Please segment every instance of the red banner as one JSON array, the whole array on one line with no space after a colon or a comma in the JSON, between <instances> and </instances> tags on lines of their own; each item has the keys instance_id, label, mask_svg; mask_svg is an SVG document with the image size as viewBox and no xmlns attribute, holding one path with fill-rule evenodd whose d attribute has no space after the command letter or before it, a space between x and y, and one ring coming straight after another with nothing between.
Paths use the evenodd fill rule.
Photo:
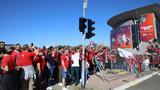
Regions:
<instances>
[{"instance_id":1,"label":"red banner","mask_svg":"<svg viewBox=\"0 0 160 90\"><path fill-rule=\"evenodd\" d=\"M156 32L155 21L155 17L153 13L147 13L149 14L141 15L141 18L139 19L140 21L139 27L140 31L140 37L141 41L148 42L148 41L153 39L156 38Z\"/></svg>"}]
</instances>

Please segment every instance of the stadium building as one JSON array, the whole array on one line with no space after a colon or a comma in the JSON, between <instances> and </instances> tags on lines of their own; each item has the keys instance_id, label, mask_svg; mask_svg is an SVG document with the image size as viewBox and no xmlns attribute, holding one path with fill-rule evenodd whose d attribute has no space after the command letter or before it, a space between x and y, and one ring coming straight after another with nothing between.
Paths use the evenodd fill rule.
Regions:
<instances>
[{"instance_id":1,"label":"stadium building","mask_svg":"<svg viewBox=\"0 0 160 90\"><path fill-rule=\"evenodd\" d=\"M132 49L133 49L140 45L143 41L143 43L147 43L155 39L160 40L160 5L158 4L151 4L153 5L146 6L132 10L122 13L111 18L107 21L107 24L111 26L112 28L110 35L110 42L112 50L114 48Z\"/></svg>"}]
</instances>

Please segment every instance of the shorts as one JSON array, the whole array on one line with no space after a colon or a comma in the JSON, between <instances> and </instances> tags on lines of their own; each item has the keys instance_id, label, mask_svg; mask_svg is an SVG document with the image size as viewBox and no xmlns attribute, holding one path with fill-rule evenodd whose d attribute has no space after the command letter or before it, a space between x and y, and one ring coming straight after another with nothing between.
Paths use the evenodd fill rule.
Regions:
<instances>
[{"instance_id":1,"label":"shorts","mask_svg":"<svg viewBox=\"0 0 160 90\"><path fill-rule=\"evenodd\" d=\"M67 72L63 69L61 69L62 78L66 78L66 76Z\"/></svg>"},{"instance_id":2,"label":"shorts","mask_svg":"<svg viewBox=\"0 0 160 90\"><path fill-rule=\"evenodd\" d=\"M24 66L22 67L24 71L24 78L25 80L34 79L37 77L35 76L36 74L34 67L31 65L29 66Z\"/></svg>"}]
</instances>

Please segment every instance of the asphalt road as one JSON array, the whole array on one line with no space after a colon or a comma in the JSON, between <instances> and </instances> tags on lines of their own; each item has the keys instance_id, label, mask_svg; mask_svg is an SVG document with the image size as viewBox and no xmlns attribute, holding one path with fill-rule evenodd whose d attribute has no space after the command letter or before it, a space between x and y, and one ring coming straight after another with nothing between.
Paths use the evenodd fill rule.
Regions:
<instances>
[{"instance_id":1,"label":"asphalt road","mask_svg":"<svg viewBox=\"0 0 160 90\"><path fill-rule=\"evenodd\" d=\"M159 77L156 73L156 75L150 78L135 86L131 87L125 90L160 90L160 75Z\"/></svg>"}]
</instances>

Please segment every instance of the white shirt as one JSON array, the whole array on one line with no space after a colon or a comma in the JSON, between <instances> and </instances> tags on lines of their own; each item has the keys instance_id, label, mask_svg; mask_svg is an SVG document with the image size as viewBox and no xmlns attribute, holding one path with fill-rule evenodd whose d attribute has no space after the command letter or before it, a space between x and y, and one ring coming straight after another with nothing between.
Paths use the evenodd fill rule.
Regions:
<instances>
[{"instance_id":1,"label":"white shirt","mask_svg":"<svg viewBox=\"0 0 160 90\"><path fill-rule=\"evenodd\" d=\"M145 65L149 65L150 62L148 58L146 59L145 59L144 63Z\"/></svg>"},{"instance_id":2,"label":"white shirt","mask_svg":"<svg viewBox=\"0 0 160 90\"><path fill-rule=\"evenodd\" d=\"M72 67L79 67L79 60L80 58L79 53L76 53L72 55L72 60L73 62Z\"/></svg>"}]
</instances>

